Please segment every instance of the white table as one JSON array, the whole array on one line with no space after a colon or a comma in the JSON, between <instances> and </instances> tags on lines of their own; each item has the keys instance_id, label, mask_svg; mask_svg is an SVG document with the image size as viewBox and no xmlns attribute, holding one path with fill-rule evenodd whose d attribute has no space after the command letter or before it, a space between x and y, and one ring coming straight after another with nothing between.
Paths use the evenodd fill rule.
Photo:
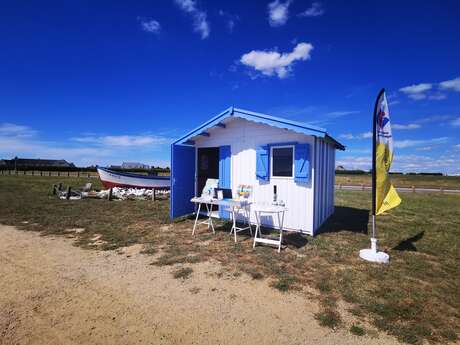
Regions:
<instances>
[{"instance_id":1,"label":"white table","mask_svg":"<svg viewBox=\"0 0 460 345\"><path fill-rule=\"evenodd\" d=\"M244 207L248 205L248 202L244 200L224 199L219 200L219 199L203 197L195 197L190 200L194 203L199 205L197 211L193 229L192 234L193 235L195 234L196 226L202 224L208 225L208 229L211 228L214 234L215 232L214 226L212 220L212 209L214 205L226 207L230 208L232 210L233 218L233 224L232 229L234 229L236 220L236 208ZM198 220L201 208L204 203L207 213L208 218L206 220L199 222Z\"/></svg>"},{"instance_id":2,"label":"white table","mask_svg":"<svg viewBox=\"0 0 460 345\"><path fill-rule=\"evenodd\" d=\"M253 204L252 209L255 213L257 225L255 234L254 239L253 247L255 249L256 243L269 244L278 246L278 254L281 250L282 236L284 221L284 216L286 211L289 210L285 206L257 204ZM279 236L279 240L270 239L262 238L261 231L261 215L263 214L276 215L278 222Z\"/></svg>"}]
</instances>

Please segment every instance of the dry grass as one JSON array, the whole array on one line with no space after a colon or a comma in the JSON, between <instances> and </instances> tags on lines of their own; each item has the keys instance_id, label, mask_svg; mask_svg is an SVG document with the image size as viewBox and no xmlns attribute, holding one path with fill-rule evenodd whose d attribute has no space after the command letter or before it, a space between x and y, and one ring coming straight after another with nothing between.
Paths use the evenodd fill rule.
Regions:
<instances>
[{"instance_id":1,"label":"dry grass","mask_svg":"<svg viewBox=\"0 0 460 345\"><path fill-rule=\"evenodd\" d=\"M370 195L365 192L338 191L336 197L336 214L323 226L322 233L314 238L293 234L285 236L287 247L279 256L274 248L259 245L253 250L250 235L240 234L237 245L229 234L230 224L217 221L216 236L202 226L195 237L191 238L192 220L187 218L169 225L167 201L127 201L123 202L100 200L62 201L50 194L50 187L57 179L21 177L0 177L0 223L15 225L26 230L36 230L46 234L68 234L65 230L71 228L85 228L84 232L71 235L77 238L76 245L92 248L90 238L99 233L105 244L97 248L111 249L137 243L145 244L145 255L153 254L153 265L177 265L178 278L186 278L187 274L180 265L210 260L217 261L236 277L242 272L255 279L267 279L271 286L285 292L293 289L300 292L304 289L315 290L322 307L316 318L322 325L334 328L345 327L354 333L362 333L358 328L346 323L338 305L345 303L354 319L353 325L370 323L408 343L443 343L456 340L460 330L460 271L458 263L460 259L460 197L455 195L415 194L403 195L403 205L378 219L380 246L391 254L391 265L381 266L366 263L358 258L358 250L369 246L368 228ZM83 180L75 180L74 185L83 185Z\"/></svg>"},{"instance_id":2,"label":"dry grass","mask_svg":"<svg viewBox=\"0 0 460 345\"><path fill-rule=\"evenodd\" d=\"M441 176L419 175L391 175L391 180L396 187L410 187L414 186L420 188L427 188L460 189L460 176ZM367 186L371 186L371 174L366 174L358 175L336 174L336 184L349 185L359 185L363 184Z\"/></svg>"}]
</instances>

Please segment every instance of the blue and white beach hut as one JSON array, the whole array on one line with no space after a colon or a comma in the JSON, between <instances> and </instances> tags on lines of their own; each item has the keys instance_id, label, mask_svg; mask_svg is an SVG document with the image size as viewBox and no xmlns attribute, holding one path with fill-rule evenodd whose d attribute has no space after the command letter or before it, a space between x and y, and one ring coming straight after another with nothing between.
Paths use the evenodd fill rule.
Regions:
<instances>
[{"instance_id":1,"label":"blue and white beach hut","mask_svg":"<svg viewBox=\"0 0 460 345\"><path fill-rule=\"evenodd\" d=\"M288 209L284 224L284 229L315 235L320 226L334 211L335 157L335 149L344 150L344 146L334 139L323 129L307 124L231 107L173 142L171 149L171 218L183 216L194 212L194 204L190 203L191 198L200 194L208 178L219 178L219 187L230 188L234 191L241 185L252 185L252 200L257 203L272 203L276 192L277 201L283 201ZM274 225L270 219L263 219L262 223L267 226ZM215 217L229 216L222 212L215 212ZM251 221L255 221L252 214Z\"/></svg>"}]
</instances>

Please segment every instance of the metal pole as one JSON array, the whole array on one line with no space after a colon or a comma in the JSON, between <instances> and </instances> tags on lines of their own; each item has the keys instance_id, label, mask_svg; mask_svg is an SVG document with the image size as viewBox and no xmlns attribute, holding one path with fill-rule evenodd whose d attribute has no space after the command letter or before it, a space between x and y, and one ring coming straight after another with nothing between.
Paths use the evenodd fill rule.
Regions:
<instances>
[{"instance_id":1,"label":"metal pole","mask_svg":"<svg viewBox=\"0 0 460 345\"><path fill-rule=\"evenodd\" d=\"M374 109L373 120L373 132L372 155L372 213L373 219L372 221L373 225L372 238L376 238L376 207L376 173L377 175L376 168L376 154L377 138L376 127L378 106L380 102L380 99L386 90L383 88L379 93L375 103Z\"/></svg>"},{"instance_id":2,"label":"metal pole","mask_svg":"<svg viewBox=\"0 0 460 345\"><path fill-rule=\"evenodd\" d=\"M374 215L372 215L372 238L376 238L376 216Z\"/></svg>"}]
</instances>

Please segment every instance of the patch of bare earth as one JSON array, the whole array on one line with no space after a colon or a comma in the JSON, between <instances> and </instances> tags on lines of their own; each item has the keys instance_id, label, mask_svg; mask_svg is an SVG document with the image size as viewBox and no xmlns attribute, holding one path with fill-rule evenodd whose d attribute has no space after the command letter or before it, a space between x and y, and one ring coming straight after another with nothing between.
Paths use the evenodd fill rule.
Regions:
<instances>
[{"instance_id":1,"label":"patch of bare earth","mask_svg":"<svg viewBox=\"0 0 460 345\"><path fill-rule=\"evenodd\" d=\"M267 281L253 279L246 275L237 276L217 274L224 268L218 264L211 262L193 264L188 272L187 279L175 279L172 273L188 265L164 266L150 265L153 257L142 254L141 246L134 246L114 251L91 251L72 246L71 240L60 237L43 237L37 233L20 231L8 226L0 226L0 344L234 344L397 344L393 338L381 334L377 339L352 335L345 330L332 331L319 326L313 315L319 310L316 302L299 293L281 293L269 287Z\"/></svg>"}]
</instances>

